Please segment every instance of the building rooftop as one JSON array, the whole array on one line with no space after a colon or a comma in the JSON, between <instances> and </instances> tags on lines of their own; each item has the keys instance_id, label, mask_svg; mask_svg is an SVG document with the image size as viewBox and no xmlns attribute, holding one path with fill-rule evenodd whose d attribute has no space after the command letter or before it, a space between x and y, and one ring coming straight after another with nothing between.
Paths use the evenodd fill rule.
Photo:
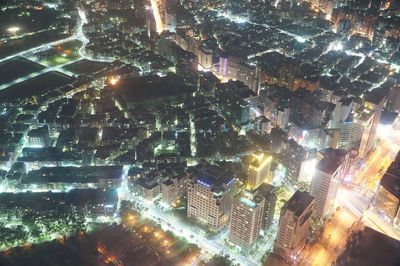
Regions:
<instances>
[{"instance_id":1,"label":"building rooftop","mask_svg":"<svg viewBox=\"0 0 400 266\"><path fill-rule=\"evenodd\" d=\"M257 194L264 197L264 198L268 198L273 195L274 197L275 195L276 187L267 183L262 183L257 189Z\"/></svg>"},{"instance_id":2,"label":"building rooftop","mask_svg":"<svg viewBox=\"0 0 400 266\"><path fill-rule=\"evenodd\" d=\"M284 207L286 207L286 209L291 211L295 213L296 216L300 216L310 205L313 202L314 198L307 192L298 191L294 192L296 193L285 203Z\"/></svg>"},{"instance_id":3,"label":"building rooftop","mask_svg":"<svg viewBox=\"0 0 400 266\"><path fill-rule=\"evenodd\" d=\"M317 164L317 168L322 171L326 173L332 174L333 173L337 170L344 161L347 151L342 149L335 149L329 148L319 152L325 157Z\"/></svg>"},{"instance_id":4,"label":"building rooftop","mask_svg":"<svg viewBox=\"0 0 400 266\"><path fill-rule=\"evenodd\" d=\"M216 192L220 190L224 191L226 187L231 185L235 181L235 176L232 170L221 167L217 165L211 165L207 163L205 164L200 164L196 166L191 169L194 175L197 179L197 183L199 183L207 187L211 187L211 191L212 190Z\"/></svg>"},{"instance_id":5,"label":"building rooftop","mask_svg":"<svg viewBox=\"0 0 400 266\"><path fill-rule=\"evenodd\" d=\"M173 185L173 182L169 179L163 182L163 184L167 186L169 186Z\"/></svg>"},{"instance_id":6,"label":"building rooftop","mask_svg":"<svg viewBox=\"0 0 400 266\"><path fill-rule=\"evenodd\" d=\"M246 191L241 195L239 197L239 201L249 206L249 207L254 208L264 200L264 198L260 196L258 196L256 191L254 190L252 191Z\"/></svg>"}]
</instances>

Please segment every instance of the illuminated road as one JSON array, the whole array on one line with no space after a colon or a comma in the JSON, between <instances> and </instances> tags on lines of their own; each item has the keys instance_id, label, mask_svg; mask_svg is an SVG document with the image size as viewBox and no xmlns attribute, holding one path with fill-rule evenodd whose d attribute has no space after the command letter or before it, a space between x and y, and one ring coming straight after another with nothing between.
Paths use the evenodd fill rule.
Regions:
<instances>
[{"instance_id":1,"label":"illuminated road","mask_svg":"<svg viewBox=\"0 0 400 266\"><path fill-rule=\"evenodd\" d=\"M26 76L22 77L0 86L0 91L5 89L9 87L23 82L41 75L52 71L58 71L67 75L71 76L75 76L76 74L64 69L61 68L63 67L72 64L81 60L82 59L78 59L53 67L49 67L36 72L30 74Z\"/></svg>"},{"instance_id":2,"label":"illuminated road","mask_svg":"<svg viewBox=\"0 0 400 266\"><path fill-rule=\"evenodd\" d=\"M400 148L400 130L394 129L390 126L385 126L379 125L377 135L379 140L377 149L367 161L365 167L356 173L352 184L339 188L335 203L342 208L336 212L332 220L326 225L322 239L315 244L307 247L300 255L300 265L329 265L334 262L344 247L352 227L359 221L363 224L392 237L400 240L400 232L395 229L392 225L386 222L372 210L371 205L373 197L382 175L393 160Z\"/></svg>"},{"instance_id":3,"label":"illuminated road","mask_svg":"<svg viewBox=\"0 0 400 266\"><path fill-rule=\"evenodd\" d=\"M359 216L353 213L351 206L350 210L347 205L341 205L349 200L345 196L346 194L353 195L352 191L348 191L340 188L337 199L342 199L338 205L342 206L340 210L335 212L335 214L331 221L326 224L322 239L316 243L307 247L301 254L300 265L312 265L316 266L325 265L329 265L336 260L337 256L340 254L341 248L345 246L346 240L350 232L349 228L359 219Z\"/></svg>"},{"instance_id":4,"label":"illuminated road","mask_svg":"<svg viewBox=\"0 0 400 266\"><path fill-rule=\"evenodd\" d=\"M377 136L379 140L378 148L376 150L371 156L367 162L365 168L356 173L356 178L354 178L353 182L365 188L374 192L376 189L383 174L389 166L394 159L396 155L400 149L400 130L389 126L378 125Z\"/></svg>"},{"instance_id":5,"label":"illuminated road","mask_svg":"<svg viewBox=\"0 0 400 266\"><path fill-rule=\"evenodd\" d=\"M196 244L203 249L212 254L227 253L233 259L241 265L258 265L257 261L252 261L251 258L246 257L238 255L229 250L225 246L220 244L215 241L210 240L202 236L198 231L191 228L181 222L176 218L158 209L152 205L146 205L148 209L143 215L148 217L155 221L161 222L162 224L163 230L171 230L176 234L186 238L189 241Z\"/></svg>"},{"instance_id":6,"label":"illuminated road","mask_svg":"<svg viewBox=\"0 0 400 266\"><path fill-rule=\"evenodd\" d=\"M301 36L287 31L281 29L267 24L261 24L249 21L248 19L240 16L231 15L224 12L224 10L210 9L216 11L217 11L218 15L221 17L227 18L229 20L236 23L247 23L259 26L262 26L266 28L272 28L282 33L295 38L296 40L300 42L304 42L308 40L308 37Z\"/></svg>"},{"instance_id":7,"label":"illuminated road","mask_svg":"<svg viewBox=\"0 0 400 266\"><path fill-rule=\"evenodd\" d=\"M32 48L28 50L23 51L19 53L14 54L10 56L0 59L0 62L2 62L13 58L19 56L24 57L30 54L36 53L50 49L54 46L56 46L69 41L75 40L77 38L74 36L73 36L53 42L48 43Z\"/></svg>"},{"instance_id":8,"label":"illuminated road","mask_svg":"<svg viewBox=\"0 0 400 266\"><path fill-rule=\"evenodd\" d=\"M75 38L75 39L80 40L83 44L81 48L80 48L78 52L81 57L87 59L87 60L103 62L113 62L114 60L115 59L104 57L98 57L100 56L95 57L89 56L85 53L85 49L88 43L89 43L89 39L84 35L83 30L83 25L87 24L88 22L85 12L82 9L78 8L79 19L76 33Z\"/></svg>"},{"instance_id":9,"label":"illuminated road","mask_svg":"<svg viewBox=\"0 0 400 266\"><path fill-rule=\"evenodd\" d=\"M171 230L175 234L184 238L188 241L197 245L210 254L217 254L226 253L236 262L242 265L250 266L260 264L254 256L251 257L239 255L217 241L208 239L202 235L205 233L197 228L190 227L182 222L172 214L161 210L154 206L153 202L144 201L143 199L131 193L129 193L125 182L119 192L119 200L128 199L133 201L147 209L148 210L140 212L142 215L160 224L163 230Z\"/></svg>"}]
</instances>

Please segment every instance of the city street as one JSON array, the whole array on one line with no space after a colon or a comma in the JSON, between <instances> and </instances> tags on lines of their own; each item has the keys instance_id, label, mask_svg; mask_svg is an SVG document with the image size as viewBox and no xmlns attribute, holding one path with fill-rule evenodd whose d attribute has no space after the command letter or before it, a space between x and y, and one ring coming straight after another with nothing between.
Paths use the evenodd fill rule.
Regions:
<instances>
[{"instance_id":1,"label":"city street","mask_svg":"<svg viewBox=\"0 0 400 266\"><path fill-rule=\"evenodd\" d=\"M334 262L344 246L354 223L361 220L363 224L392 237L400 240L400 233L369 208L375 192L382 176L393 160L400 148L400 131L391 127L379 125L377 136L379 140L377 148L367 161L364 167L355 174L351 183L339 188L336 199L336 203L340 210L336 211L332 220L327 223L321 240L314 244L307 246L298 259L300 265L329 265Z\"/></svg>"},{"instance_id":2,"label":"city street","mask_svg":"<svg viewBox=\"0 0 400 266\"><path fill-rule=\"evenodd\" d=\"M338 199L343 199L338 202L341 207L340 210L336 211L332 220L327 223L321 240L314 244L307 246L305 250L301 253L300 265L313 265L317 266L322 265L330 265L337 257L340 253L341 249L345 244L348 236L350 232L349 228L359 219L357 215L352 212L347 206L341 204L348 199L342 197L347 194L351 194L352 192L345 189L340 189L338 192Z\"/></svg>"}]
</instances>

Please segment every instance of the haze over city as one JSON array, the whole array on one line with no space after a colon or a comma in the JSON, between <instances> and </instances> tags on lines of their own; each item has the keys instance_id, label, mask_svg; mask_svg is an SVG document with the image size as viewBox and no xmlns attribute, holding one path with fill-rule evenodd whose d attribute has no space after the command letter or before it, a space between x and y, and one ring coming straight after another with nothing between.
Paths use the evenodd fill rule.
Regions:
<instances>
[{"instance_id":1,"label":"haze over city","mask_svg":"<svg viewBox=\"0 0 400 266\"><path fill-rule=\"evenodd\" d=\"M2 0L0 4L0 266L124 265L277 266L293 265L309 266L400 266L400 0Z\"/></svg>"}]
</instances>

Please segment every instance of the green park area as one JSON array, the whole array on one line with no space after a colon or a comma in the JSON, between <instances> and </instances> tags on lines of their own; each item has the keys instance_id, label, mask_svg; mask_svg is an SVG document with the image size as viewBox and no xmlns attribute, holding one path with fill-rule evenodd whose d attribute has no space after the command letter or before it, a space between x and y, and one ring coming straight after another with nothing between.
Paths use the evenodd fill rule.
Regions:
<instances>
[{"instance_id":1,"label":"green park area","mask_svg":"<svg viewBox=\"0 0 400 266\"><path fill-rule=\"evenodd\" d=\"M81 42L77 40L73 40L56 46L53 46L52 49L41 55L40 56L40 63L46 66L51 67L52 67L65 64L70 62L75 61L81 58L79 54L79 49L82 45L82 42Z\"/></svg>"}]
</instances>

